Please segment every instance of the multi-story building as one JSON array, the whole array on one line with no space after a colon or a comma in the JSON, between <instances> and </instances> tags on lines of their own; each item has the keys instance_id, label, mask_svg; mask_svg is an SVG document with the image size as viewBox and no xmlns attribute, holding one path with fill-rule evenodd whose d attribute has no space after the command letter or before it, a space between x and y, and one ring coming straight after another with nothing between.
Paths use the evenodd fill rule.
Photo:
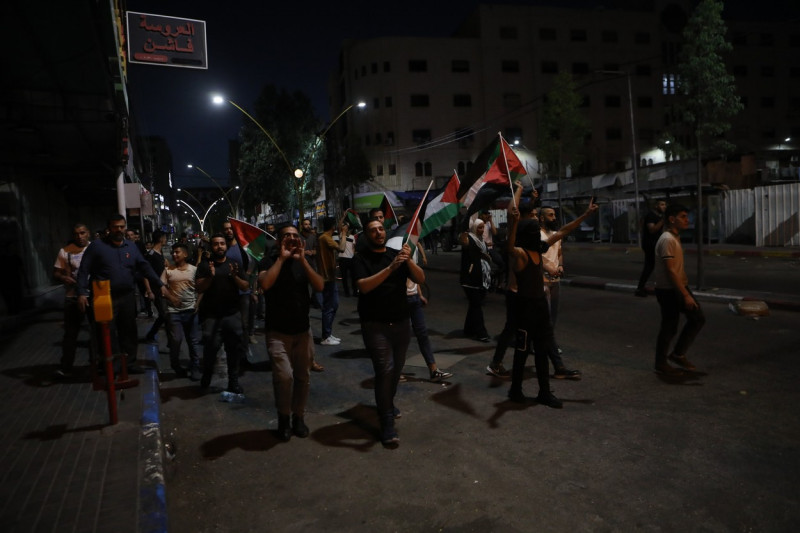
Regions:
<instances>
[{"instance_id":1,"label":"multi-story building","mask_svg":"<svg viewBox=\"0 0 800 533\"><path fill-rule=\"evenodd\" d=\"M674 117L670 109L676 90L678 60L683 27L691 12L691 1L656 1L640 3L623 2L626 8L577 9L564 7L480 5L449 38L389 37L345 42L341 51L340 67L331 80L331 116L359 99L368 103L365 111L348 115L346 125L336 130L340 142L359 142L369 160L373 179L361 189L403 191L425 189L432 178L440 185L456 170L461 175L484 146L500 131L510 143L517 143L530 174L538 178L544 171L535 159L543 99L560 71L571 73L584 99L583 108L590 125L584 162L567 175L584 176L630 169L635 145L635 159L640 168L663 163L668 156L656 148ZM746 109L735 120L729 137L742 153L756 154L761 166L774 165L775 152L782 148L786 167L800 134L800 30L788 22L759 23L728 21L734 51L728 58ZM632 140L631 114L634 118L635 144Z\"/></svg>"}]
</instances>

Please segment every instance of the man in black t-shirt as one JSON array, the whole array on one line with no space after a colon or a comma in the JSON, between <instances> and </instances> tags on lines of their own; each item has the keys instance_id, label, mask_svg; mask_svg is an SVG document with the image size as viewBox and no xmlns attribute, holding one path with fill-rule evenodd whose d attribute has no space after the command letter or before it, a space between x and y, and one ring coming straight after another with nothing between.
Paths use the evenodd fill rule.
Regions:
<instances>
[{"instance_id":1,"label":"man in black t-shirt","mask_svg":"<svg viewBox=\"0 0 800 533\"><path fill-rule=\"evenodd\" d=\"M239 364L245 353L245 347L243 339L243 326L240 311L239 291L247 290L249 286L241 264L226 256L227 246L224 234L219 233L211 236L211 260L201 262L197 269L195 281L196 290L202 297L199 312L202 323L203 345L203 372L200 384L201 388L207 388L210 384L219 347L224 343L227 357L228 375L228 392L241 395L243 391L238 382Z\"/></svg>"},{"instance_id":2,"label":"man in black t-shirt","mask_svg":"<svg viewBox=\"0 0 800 533\"><path fill-rule=\"evenodd\" d=\"M394 407L394 398L410 340L410 316L406 295L406 279L410 279L418 284L425 283L424 271L412 260L409 244L404 244L400 252L386 248L386 232L381 221L375 217L368 222L362 237L368 244L367 249L358 252L353 259L353 274L359 293L358 310L362 327L362 337L373 364L375 375L375 397L381 428L381 442L387 446L397 446L399 440L393 420L399 416L399 410Z\"/></svg>"},{"instance_id":3,"label":"man in black t-shirt","mask_svg":"<svg viewBox=\"0 0 800 533\"><path fill-rule=\"evenodd\" d=\"M654 205L654 209L650 210L645 217L643 222L641 246L645 255L645 261L635 295L641 297L646 297L647 293L645 287L648 279L655 267L655 246L662 232L664 223L664 213L666 209L666 202L663 200L657 200Z\"/></svg>"},{"instance_id":4,"label":"man in black t-shirt","mask_svg":"<svg viewBox=\"0 0 800 533\"><path fill-rule=\"evenodd\" d=\"M277 244L262 261L257 285L264 291L265 302L267 346L272 364L273 385L278 416L278 438L288 442L292 433L301 438L308 437L309 431L303 420L309 390L310 368L314 353L314 345L309 323L309 283L314 290L319 291L323 289L323 279L311 266L304 253L304 242L294 226L288 225L279 229Z\"/></svg>"}]
</instances>

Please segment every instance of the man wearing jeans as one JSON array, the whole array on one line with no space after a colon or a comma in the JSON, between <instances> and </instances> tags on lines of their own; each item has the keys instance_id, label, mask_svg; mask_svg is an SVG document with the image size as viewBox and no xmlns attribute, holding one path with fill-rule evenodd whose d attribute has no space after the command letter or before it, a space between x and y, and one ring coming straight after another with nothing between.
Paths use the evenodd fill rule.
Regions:
<instances>
[{"instance_id":1,"label":"man wearing jeans","mask_svg":"<svg viewBox=\"0 0 800 533\"><path fill-rule=\"evenodd\" d=\"M335 227L335 218L326 216L323 220L323 232L318 239L318 246L317 261L318 271L324 281L324 286L322 292L322 316L321 345L340 345L341 339L332 335L332 328L335 315L338 309L339 302L336 278L336 253L345 250L347 233L346 226L341 226L339 234L339 242L334 241L333 234Z\"/></svg>"},{"instance_id":2,"label":"man wearing jeans","mask_svg":"<svg viewBox=\"0 0 800 533\"><path fill-rule=\"evenodd\" d=\"M359 292L358 311L361 322L363 341L372 361L375 377L375 397L381 429L380 440L386 446L397 446L399 440L393 421L400 414L394 405L394 398L410 340L410 324L409 311L406 295L406 280L410 278L414 282L420 284L425 281L424 271L412 260L410 248L406 243L400 252L386 248L386 232L380 220L373 217L367 224L364 234L368 245L367 249L357 253L353 261L354 276Z\"/></svg>"},{"instance_id":3,"label":"man wearing jeans","mask_svg":"<svg viewBox=\"0 0 800 533\"><path fill-rule=\"evenodd\" d=\"M668 364L668 359L688 371L695 371L695 366L687 359L686 353L705 322L704 313L688 287L688 278L684 269L684 258L679 233L689 227L688 209L680 204L670 204L664 213L665 229L656 243L655 252L657 260L655 267L656 295L661 311L661 322L656 345L655 372L668 376L680 376L683 371ZM671 354L668 349L677 332L681 313L686 316L687 321L677 340Z\"/></svg>"},{"instance_id":4,"label":"man wearing jeans","mask_svg":"<svg viewBox=\"0 0 800 533\"><path fill-rule=\"evenodd\" d=\"M179 243L173 246L172 251L174 266L164 270L161 277L162 281L168 288L166 311L166 319L170 334L168 338L171 366L179 376L186 374L179 362L182 339L186 339L190 359L189 376L192 381L198 381L201 377L201 371L199 350L200 346L199 323L196 306L197 299L195 285L196 267L188 263L189 251L187 245Z\"/></svg>"}]
</instances>

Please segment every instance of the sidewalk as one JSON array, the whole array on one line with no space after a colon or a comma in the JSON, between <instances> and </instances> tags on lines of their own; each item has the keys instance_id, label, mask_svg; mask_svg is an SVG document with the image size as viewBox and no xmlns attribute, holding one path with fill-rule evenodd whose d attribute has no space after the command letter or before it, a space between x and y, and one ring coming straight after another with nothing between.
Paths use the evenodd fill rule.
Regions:
<instances>
[{"instance_id":1,"label":"sidewalk","mask_svg":"<svg viewBox=\"0 0 800 533\"><path fill-rule=\"evenodd\" d=\"M0 414L0 425L3 429L0 445L0 461L4 466L0 481L0 521L7 532L23 532L40 530L114 532L166 531L166 521L160 438L157 373L151 367L142 375L131 376L140 380L139 386L118 391L118 424L111 426L106 392L92 390L85 346L79 346L75 377L57 379L54 374L61 353L62 317L61 311L47 311L11 332L4 329L0 365L0 387L4 409ZM82 332L80 339L88 338L87 332ZM140 352L144 356L148 350L143 346ZM140 328L150 323L140 321Z\"/></svg>"}]
</instances>

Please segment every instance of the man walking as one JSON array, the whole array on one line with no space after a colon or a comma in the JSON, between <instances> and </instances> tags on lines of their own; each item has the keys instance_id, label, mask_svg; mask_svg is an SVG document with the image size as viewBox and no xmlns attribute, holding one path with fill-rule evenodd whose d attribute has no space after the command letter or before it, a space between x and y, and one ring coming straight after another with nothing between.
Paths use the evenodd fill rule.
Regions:
<instances>
[{"instance_id":1,"label":"man walking","mask_svg":"<svg viewBox=\"0 0 800 533\"><path fill-rule=\"evenodd\" d=\"M240 361L244 357L245 349L242 320L240 310L240 291L246 290L249 286L241 264L226 255L227 249L225 234L218 233L211 236L211 259L200 263L197 268L195 285L198 293L203 295L200 306L203 340L203 368L200 387L206 389L210 384L219 348L224 343L227 358L228 378L227 391L236 394L244 394L238 382Z\"/></svg>"},{"instance_id":2,"label":"man walking","mask_svg":"<svg viewBox=\"0 0 800 533\"><path fill-rule=\"evenodd\" d=\"M656 295L661 311L661 322L656 345L655 371L660 374L670 376L682 375L682 370L668 365L668 359L686 370L693 371L696 367L686 358L686 353L697 335L705 323L704 313L688 287L688 278L684 269L684 257L679 233L689 227L688 209L680 204L671 204L664 212L666 227L656 243L655 252L657 259L655 266ZM677 332L681 313L686 316L687 321L670 354L669 347Z\"/></svg>"},{"instance_id":3,"label":"man walking","mask_svg":"<svg viewBox=\"0 0 800 533\"><path fill-rule=\"evenodd\" d=\"M79 223L74 225L72 232L72 240L64 247L59 250L54 267L54 278L62 283L65 291L64 310L64 333L62 343L62 355L59 368L56 373L62 377L71 375L73 368L77 347L77 340L80 328L85 319L86 313L78 307L77 275L83 255L89 243L89 229L85 224ZM95 349L94 342L90 342L90 361L98 355L91 352ZM94 340L94 333L90 328L90 338Z\"/></svg>"},{"instance_id":4,"label":"man walking","mask_svg":"<svg viewBox=\"0 0 800 533\"><path fill-rule=\"evenodd\" d=\"M167 299L169 303L166 307L167 328L171 332L168 338L171 366L179 376L185 373L180 364L180 354L182 339L186 339L190 359L189 376L192 381L198 381L201 377L201 371L199 350L201 346L200 341L199 324L196 306L197 302L195 279L197 267L188 263L189 249L186 244L177 243L173 245L172 254L174 266L164 269L161 279L168 289Z\"/></svg>"},{"instance_id":5,"label":"man walking","mask_svg":"<svg viewBox=\"0 0 800 533\"><path fill-rule=\"evenodd\" d=\"M338 291L336 277L336 253L345 250L347 233L346 226L340 227L338 244L333 238L335 226L335 218L326 216L323 220L323 232L318 239L318 246L317 261L318 271L324 281L324 286L322 292L322 314L321 345L340 345L341 339L332 335L333 322L339 305Z\"/></svg>"},{"instance_id":6,"label":"man walking","mask_svg":"<svg viewBox=\"0 0 800 533\"><path fill-rule=\"evenodd\" d=\"M311 266L304 253L304 243L295 227L288 225L278 230L278 243L262 261L262 269L258 279L259 286L264 292L266 316L266 340L272 366L272 375L276 406L278 413L278 437L284 441L290 440L292 434L305 439L310 431L303 420L309 391L310 369L314 353L314 348L309 319L309 306L310 302L309 285L318 291L323 289L323 279Z\"/></svg>"},{"instance_id":7,"label":"man walking","mask_svg":"<svg viewBox=\"0 0 800 533\"><path fill-rule=\"evenodd\" d=\"M148 279L150 287L167 294L163 284L150 265L133 242L124 238L126 225L124 216L117 214L108 219L108 236L101 240L93 241L84 253L78 273L78 303L80 311L85 312L89 304L90 280L109 280L113 310L112 348L117 353L127 353L128 371L132 373L140 373L141 369L137 368L138 336L136 321L136 274Z\"/></svg>"},{"instance_id":8,"label":"man walking","mask_svg":"<svg viewBox=\"0 0 800 533\"><path fill-rule=\"evenodd\" d=\"M666 208L666 201L659 200L654 203L654 208L647 213L643 222L641 246L645 255L645 260L643 268L635 294L636 296L643 297L647 297L646 284L648 279L654 270L655 262L655 246L662 232L665 219L664 215Z\"/></svg>"},{"instance_id":9,"label":"man walking","mask_svg":"<svg viewBox=\"0 0 800 533\"><path fill-rule=\"evenodd\" d=\"M387 446L397 446L399 440L393 420L400 415L393 403L410 339L410 322L406 291L406 282L409 278L418 285L425 281L424 271L412 260L410 247L406 243L399 252L386 247L386 232L379 218L371 218L363 235L367 239L368 249L357 253L353 261L353 270L359 292L358 311L361 322L364 343L372 361L375 377L375 398L381 429L380 441Z\"/></svg>"},{"instance_id":10,"label":"man walking","mask_svg":"<svg viewBox=\"0 0 800 533\"><path fill-rule=\"evenodd\" d=\"M145 285L148 289L148 292L154 295L153 304L156 310L157 316L151 327L145 337L145 342L152 343L157 342L157 334L159 329L164 325L167 333L168 346L172 341L171 336L171 330L167 321L167 302L161 294L149 290L149 282L145 281ZM163 254L163 248L166 243L166 234L157 229L153 234L153 241L152 248L146 252L145 257L148 261L155 272L161 279L167 263ZM179 373L179 369L173 366L173 370Z\"/></svg>"},{"instance_id":11,"label":"man walking","mask_svg":"<svg viewBox=\"0 0 800 533\"><path fill-rule=\"evenodd\" d=\"M225 221L222 226L226 241L227 250L226 255L242 266L242 274L248 282L247 287L239 292L241 317L243 325L243 341L246 347L246 353L250 351L248 344L254 343L255 310L254 291L252 290L251 283L255 283L253 272L255 271L255 263L248 255L242 246L236 241L232 225L229 221ZM244 363L248 362L245 358Z\"/></svg>"}]
</instances>

